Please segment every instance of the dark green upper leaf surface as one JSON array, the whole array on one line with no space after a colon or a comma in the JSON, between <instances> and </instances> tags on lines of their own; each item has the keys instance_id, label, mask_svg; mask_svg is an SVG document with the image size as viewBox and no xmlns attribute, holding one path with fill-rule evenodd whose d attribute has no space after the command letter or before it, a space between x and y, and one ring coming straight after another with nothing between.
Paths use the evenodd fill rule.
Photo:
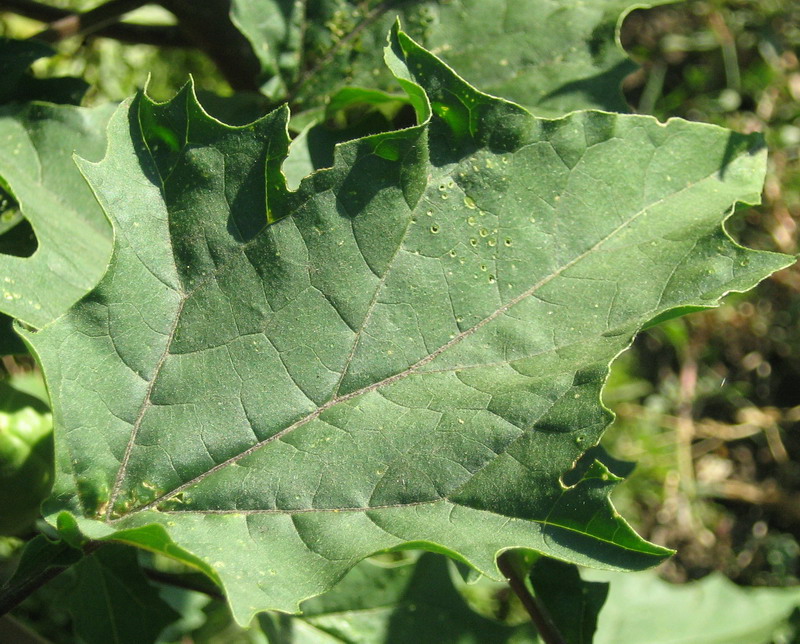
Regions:
<instances>
[{"instance_id":1,"label":"dark green upper leaf surface","mask_svg":"<svg viewBox=\"0 0 800 644\"><path fill-rule=\"evenodd\" d=\"M287 191L280 169L288 146L285 109L243 128L226 127L203 113L189 89L161 106L141 97L120 109L110 124L108 156L99 164L81 164L115 228L115 248L108 274L66 316L27 338L41 359L54 404L58 477L49 512L65 526L73 514L86 534L137 543L159 523L158 549L172 539L174 556L197 555L194 565L220 578L240 622L266 607L294 611L300 600L327 589L360 559L378 550L414 544L445 552L497 577L494 558L501 548L526 547L575 563L632 570L656 564L667 552L641 540L614 511L606 496L618 478L599 462L585 463L567 487L560 478L598 438L611 416L598 402L608 365L646 321L678 306L714 306L726 291L747 289L792 258L740 248L719 223L737 200L757 201L765 164L760 139L677 119L665 125L646 117L580 112L556 121L540 120L514 105L479 93L403 34L396 34L386 57L425 122L420 125L339 145L333 167L306 178L295 193Z\"/></svg>"},{"instance_id":2,"label":"dark green upper leaf surface","mask_svg":"<svg viewBox=\"0 0 800 644\"><path fill-rule=\"evenodd\" d=\"M391 0L387 1L313 0L302 4L285 1L233 0L232 18L253 45L269 81L264 91L276 99L282 99L284 87L293 103L306 106L320 103L337 89L347 84L387 88L395 82L383 67L380 55L386 33L398 15L409 34L460 72L469 81L489 93L516 101L543 114L561 114L577 109L597 108L615 111L629 111L620 91L623 78L636 68L618 44L617 25L633 0L601 0L579 3L568 0ZM666 0L653 0L637 7L661 4Z\"/></svg>"},{"instance_id":3,"label":"dark green upper leaf surface","mask_svg":"<svg viewBox=\"0 0 800 644\"><path fill-rule=\"evenodd\" d=\"M105 128L113 109L109 106L91 109L65 105L25 101L46 96L52 101L59 97L43 87L42 96L32 95L25 89L30 84L25 73L30 62L49 53L49 47L31 42L0 40L0 66L4 75L4 93L0 99L8 104L0 105L0 185L14 209L18 209L31 225L36 237L35 251L29 258L4 246L0 254L0 311L38 328L53 320L97 283L105 270L111 249L111 226L73 160L73 152L92 159L101 158L106 145Z\"/></svg>"}]
</instances>

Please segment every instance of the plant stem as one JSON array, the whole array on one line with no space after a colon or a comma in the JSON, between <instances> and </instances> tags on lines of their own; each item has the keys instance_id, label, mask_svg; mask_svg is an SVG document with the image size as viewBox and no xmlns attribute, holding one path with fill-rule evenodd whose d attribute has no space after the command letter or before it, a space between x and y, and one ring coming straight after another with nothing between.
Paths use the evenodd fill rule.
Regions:
<instances>
[{"instance_id":1,"label":"plant stem","mask_svg":"<svg viewBox=\"0 0 800 644\"><path fill-rule=\"evenodd\" d=\"M48 565L44 568L8 588L0 589L0 617L12 610L33 593L50 581L54 579L71 566L69 565ZM93 541L83 547L83 553L85 557L94 552L103 545L103 542ZM65 542L61 542L61 550L53 554L51 561L56 559L58 555L72 549Z\"/></svg>"},{"instance_id":2,"label":"plant stem","mask_svg":"<svg viewBox=\"0 0 800 644\"><path fill-rule=\"evenodd\" d=\"M518 597L531 618L544 644L567 644L564 638L555 626L544 608L528 589L523 578L519 575L509 552L504 552L498 559L498 566L503 575L507 578L510 587Z\"/></svg>"},{"instance_id":3,"label":"plant stem","mask_svg":"<svg viewBox=\"0 0 800 644\"><path fill-rule=\"evenodd\" d=\"M35 39L47 42L56 42L72 36L92 34L120 20L124 15L149 3L148 0L112 0L84 13L71 13L52 22L45 30L34 36Z\"/></svg>"},{"instance_id":4,"label":"plant stem","mask_svg":"<svg viewBox=\"0 0 800 644\"><path fill-rule=\"evenodd\" d=\"M136 44L148 44L163 47L191 47L178 26L166 25L144 25L119 22L110 24L94 31L92 35L114 39L122 42ZM0 0L0 11L8 11L17 15L47 23L52 23L73 15L70 11L42 4L33 0Z\"/></svg>"}]
</instances>

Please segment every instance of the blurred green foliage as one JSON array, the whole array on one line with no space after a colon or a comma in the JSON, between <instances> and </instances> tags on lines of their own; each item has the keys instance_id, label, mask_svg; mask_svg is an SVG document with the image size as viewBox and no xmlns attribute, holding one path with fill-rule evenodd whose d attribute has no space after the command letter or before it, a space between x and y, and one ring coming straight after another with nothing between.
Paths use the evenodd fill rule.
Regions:
<instances>
[{"instance_id":1,"label":"blurred green foliage","mask_svg":"<svg viewBox=\"0 0 800 644\"><path fill-rule=\"evenodd\" d=\"M229 96L233 91L209 58L199 50L178 48L163 48L145 44L127 44L108 38L96 37L68 39L58 44L56 56L40 60L33 66L37 75L49 77L72 76L83 78L91 85L83 104L90 105L122 100L146 85L149 95L157 100L167 100L186 83L188 74L194 77L198 90ZM42 30L42 23L12 14L0 14L0 36L25 39ZM174 17L164 9L154 6L146 6L128 15L126 21L148 25L174 25ZM52 0L46 4L70 10L84 10L102 3L83 0Z\"/></svg>"},{"instance_id":2,"label":"blurred green foliage","mask_svg":"<svg viewBox=\"0 0 800 644\"><path fill-rule=\"evenodd\" d=\"M616 363L605 394L607 404L618 412L618 420L604 439L613 454L639 463L630 481L617 489L616 503L643 534L654 541L678 549L678 555L666 565L665 573L674 580L697 578L717 568L741 584L796 585L800 576L800 399L797 385L800 379L800 274L795 266L772 277L750 293L729 298L728 307L668 322L640 336L629 353ZM763 133L771 152L763 205L739 209L728 222L728 230L743 244L797 254L797 224L800 208L800 4L792 0L717 0L690 2L631 13L622 28L623 44L644 67L626 81L626 94L635 110L665 118L670 115L716 123L741 131Z\"/></svg>"}]
</instances>

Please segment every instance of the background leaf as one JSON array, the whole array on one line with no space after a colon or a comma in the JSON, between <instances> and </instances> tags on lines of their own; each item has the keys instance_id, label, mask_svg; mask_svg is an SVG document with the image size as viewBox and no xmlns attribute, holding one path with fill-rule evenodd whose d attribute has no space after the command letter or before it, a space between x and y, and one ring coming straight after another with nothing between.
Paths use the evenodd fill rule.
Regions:
<instances>
[{"instance_id":1,"label":"background leaf","mask_svg":"<svg viewBox=\"0 0 800 644\"><path fill-rule=\"evenodd\" d=\"M290 103L310 107L345 85L386 89L397 85L383 67L380 53L385 43L385 35L398 16L410 35L460 72L466 80L492 94L514 100L544 115L558 115L577 109L595 108L625 112L629 111L620 91L623 78L636 68L618 44L617 28L632 0L604 0L600 2L578 3L561 0L530 1L522 0L387 1L313 0L302 5L286 1L232 0L232 18L251 43L262 64L267 83L263 91L278 101L288 92ZM646 6L662 4L664 0L655 0Z\"/></svg>"},{"instance_id":2,"label":"background leaf","mask_svg":"<svg viewBox=\"0 0 800 644\"><path fill-rule=\"evenodd\" d=\"M406 96L401 97L383 92L350 87L341 90L332 96L325 109L305 111L291 120L290 125L300 130L290 144L288 155L282 167L289 189L295 190L302 179L316 170L331 167L333 163L335 146L340 143L414 124L414 112Z\"/></svg>"},{"instance_id":3,"label":"background leaf","mask_svg":"<svg viewBox=\"0 0 800 644\"><path fill-rule=\"evenodd\" d=\"M713 573L702 580L679 585L666 583L653 573L619 574L585 571L585 576L592 580L601 580L610 584L609 598L599 618L595 644L609 644L621 642L635 642L643 644L664 644L678 642L690 644L771 644L781 628L800 604L800 588L740 588L719 573Z\"/></svg>"},{"instance_id":4,"label":"background leaf","mask_svg":"<svg viewBox=\"0 0 800 644\"><path fill-rule=\"evenodd\" d=\"M73 152L88 158L99 158L105 148L105 126L114 107L105 106L92 109L36 102L28 103L14 102L29 96L24 92L6 93L7 104L0 106L0 137L7 151L0 159L0 184L6 195L6 209L18 209L27 221L35 240L30 249L18 257L22 222L0 237L0 285L0 311L39 329L59 315L97 283L106 268L111 248L111 227L73 161ZM25 71L32 60L40 57L50 49L35 43L3 40L0 44L0 63L13 82L27 77ZM18 353L19 347L6 341L7 349ZM1 242L12 234L17 236L5 245Z\"/></svg>"},{"instance_id":5,"label":"background leaf","mask_svg":"<svg viewBox=\"0 0 800 644\"><path fill-rule=\"evenodd\" d=\"M340 642L350 644L376 644L389 643L430 644L466 642L518 643L538 641L532 625L509 626L481 616L471 610L452 584L446 558L426 552L415 562L393 565L367 560L352 569L333 590L320 597L301 604L302 616L289 618L273 614L263 614L258 619L271 641L292 644L304 642Z\"/></svg>"},{"instance_id":6,"label":"background leaf","mask_svg":"<svg viewBox=\"0 0 800 644\"><path fill-rule=\"evenodd\" d=\"M75 566L77 581L69 596L69 609L73 619L74 631L79 640L89 644L124 643L136 644L155 641L160 631L180 616L160 599L157 588L149 584L139 569L135 549L114 544L109 544L82 560Z\"/></svg>"},{"instance_id":7,"label":"background leaf","mask_svg":"<svg viewBox=\"0 0 800 644\"><path fill-rule=\"evenodd\" d=\"M233 0L231 4L231 19L252 45L253 50L261 65L261 92L275 101L279 101L287 95L287 82L296 74L302 59L304 5L290 0L245 1Z\"/></svg>"},{"instance_id":8,"label":"background leaf","mask_svg":"<svg viewBox=\"0 0 800 644\"><path fill-rule=\"evenodd\" d=\"M53 442L52 417L46 404L38 397L16 387L14 380L0 381L0 535L15 535L29 528L35 519L40 516L39 505L49 494L53 478Z\"/></svg>"},{"instance_id":9,"label":"background leaf","mask_svg":"<svg viewBox=\"0 0 800 644\"><path fill-rule=\"evenodd\" d=\"M82 552L70 547L61 541L52 541L40 533L25 543L15 569L9 579L5 581L4 588L23 584L40 575L51 568L58 568L65 569L80 560Z\"/></svg>"},{"instance_id":10,"label":"background leaf","mask_svg":"<svg viewBox=\"0 0 800 644\"><path fill-rule=\"evenodd\" d=\"M536 561L529 574L529 579L537 599L545 608L557 630L561 633L568 644L592 644L597 627L598 617L603 607L609 592L607 583L584 581L576 566L551 559L543 557Z\"/></svg>"},{"instance_id":11,"label":"background leaf","mask_svg":"<svg viewBox=\"0 0 800 644\"><path fill-rule=\"evenodd\" d=\"M34 101L43 101L62 104L79 104L88 87L87 83L79 78L63 76L56 78L37 78L29 72L30 65L37 60L51 56L55 53L53 49L44 43L33 40L17 40L6 38L0 38L0 73L3 79L3 83L0 89L0 104L19 103Z\"/></svg>"}]
</instances>

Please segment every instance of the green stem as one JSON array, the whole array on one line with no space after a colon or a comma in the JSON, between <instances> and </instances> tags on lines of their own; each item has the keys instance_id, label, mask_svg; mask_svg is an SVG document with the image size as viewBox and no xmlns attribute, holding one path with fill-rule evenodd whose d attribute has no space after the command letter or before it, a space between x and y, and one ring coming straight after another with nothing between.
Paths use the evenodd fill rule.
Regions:
<instances>
[{"instance_id":1,"label":"green stem","mask_svg":"<svg viewBox=\"0 0 800 644\"><path fill-rule=\"evenodd\" d=\"M507 551L499 557L497 563L502 574L506 577L510 587L515 593L530 616L544 644L568 644L564 638L553 623L546 610L529 590L524 580L524 576L519 574L513 558L513 552Z\"/></svg>"}]
</instances>

